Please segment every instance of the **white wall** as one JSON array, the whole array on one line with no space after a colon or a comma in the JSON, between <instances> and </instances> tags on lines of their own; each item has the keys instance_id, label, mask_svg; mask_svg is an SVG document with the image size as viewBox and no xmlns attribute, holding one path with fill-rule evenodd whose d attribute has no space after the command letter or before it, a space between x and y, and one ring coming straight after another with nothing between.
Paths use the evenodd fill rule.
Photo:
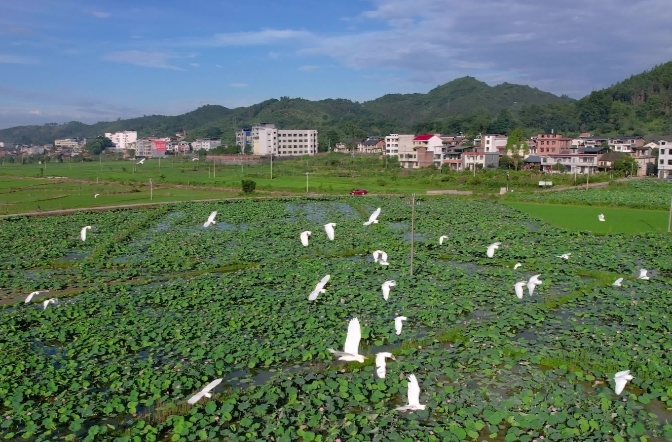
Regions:
<instances>
[{"instance_id":1,"label":"white wall","mask_svg":"<svg viewBox=\"0 0 672 442\"><path fill-rule=\"evenodd\" d=\"M109 133L105 133L104 136L108 138L115 144L117 149L126 150L128 144L133 143L137 141L137 131L122 131L124 132Z\"/></svg>"}]
</instances>

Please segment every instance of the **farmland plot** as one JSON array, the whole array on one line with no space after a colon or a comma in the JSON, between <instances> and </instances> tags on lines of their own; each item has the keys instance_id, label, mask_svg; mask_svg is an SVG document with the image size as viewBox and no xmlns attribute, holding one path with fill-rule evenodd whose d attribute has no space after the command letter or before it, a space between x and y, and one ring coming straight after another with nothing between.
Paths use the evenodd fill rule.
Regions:
<instances>
[{"instance_id":1,"label":"farmland plot","mask_svg":"<svg viewBox=\"0 0 672 442\"><path fill-rule=\"evenodd\" d=\"M0 312L0 436L6 439L57 440L322 440L491 440L662 441L672 439L672 277L672 245L664 234L594 236L560 230L501 205L446 199L421 201L416 208L414 273L409 275L410 208L405 199L368 197L180 204L157 209L3 221L2 294L9 307ZM362 324L361 354L369 357L364 364L337 362L327 348L342 348L348 323L355 316ZM393 409L406 403L407 375L416 374L425 410L403 414ZM224 378L212 397L190 407L185 400L215 378ZM514 283L536 274L544 282L520 301L513 292ZM613 373L629 368L634 377L619 397L613 392ZM375 376L374 354L381 351L392 351L385 380ZM332 278L312 304L306 297L326 273ZM388 253L390 266L375 264L369 254L380 248ZM362 226L375 207L383 208L378 225ZM37 289L53 290L24 305L24 294ZM381 283L395 278L388 302L382 298ZM322 224L335 222L336 240L328 241ZM485 248L495 240L503 243L492 258L486 258ZM212 210L218 210L217 223L206 229L201 226ZM79 227L95 226L85 243L78 239ZM394 317L408 316L400 335L395 334ZM56 296L61 302L44 310L39 301ZM299 232L311 230L309 247L301 246ZM641 267L651 270L650 281L635 279ZM617 277L625 277L622 287L611 286ZM568 261L555 256L572 252ZM449 238L440 246L439 235Z\"/></svg>"}]
</instances>

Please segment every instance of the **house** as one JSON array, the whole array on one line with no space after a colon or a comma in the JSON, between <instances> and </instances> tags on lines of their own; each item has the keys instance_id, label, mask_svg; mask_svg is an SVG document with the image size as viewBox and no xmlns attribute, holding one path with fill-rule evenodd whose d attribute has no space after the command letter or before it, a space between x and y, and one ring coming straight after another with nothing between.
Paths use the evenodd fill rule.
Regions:
<instances>
[{"instance_id":1,"label":"house","mask_svg":"<svg viewBox=\"0 0 672 442\"><path fill-rule=\"evenodd\" d=\"M349 138L342 142L337 142L333 150L335 152L345 153L349 153L357 149L358 146L362 145L367 140L356 138Z\"/></svg>"},{"instance_id":2,"label":"house","mask_svg":"<svg viewBox=\"0 0 672 442\"><path fill-rule=\"evenodd\" d=\"M508 139L507 135L493 134L486 134L481 137L480 146L485 152L496 152L500 154L502 153L506 146Z\"/></svg>"},{"instance_id":3,"label":"house","mask_svg":"<svg viewBox=\"0 0 672 442\"><path fill-rule=\"evenodd\" d=\"M593 136L588 133L583 133L579 136L580 144L578 147L598 147L603 144L608 144L609 138L601 136Z\"/></svg>"},{"instance_id":4,"label":"house","mask_svg":"<svg viewBox=\"0 0 672 442\"><path fill-rule=\"evenodd\" d=\"M572 146L573 139L564 137L560 134L550 133L552 134L538 134L536 138L537 154L541 155L569 153Z\"/></svg>"},{"instance_id":5,"label":"house","mask_svg":"<svg viewBox=\"0 0 672 442\"><path fill-rule=\"evenodd\" d=\"M446 149L443 144L441 138L436 135L430 134L421 134L416 136L413 140L413 149L415 150L422 147L426 148L427 151L433 153L434 163L436 167L441 167L443 159L443 155Z\"/></svg>"},{"instance_id":6,"label":"house","mask_svg":"<svg viewBox=\"0 0 672 442\"><path fill-rule=\"evenodd\" d=\"M415 135L405 134L391 134L385 137L385 155L396 157L402 152L408 153L412 152L413 142Z\"/></svg>"},{"instance_id":7,"label":"house","mask_svg":"<svg viewBox=\"0 0 672 442\"><path fill-rule=\"evenodd\" d=\"M614 162L626 155L626 153L620 152L609 152L603 154L599 156L597 162L597 166L598 170L603 171L608 171L613 169Z\"/></svg>"},{"instance_id":8,"label":"house","mask_svg":"<svg viewBox=\"0 0 672 442\"><path fill-rule=\"evenodd\" d=\"M643 147L645 142L643 137L639 136L631 135L622 135L615 137L609 138L607 142L610 150L615 152L619 152L630 153L633 147Z\"/></svg>"},{"instance_id":9,"label":"house","mask_svg":"<svg viewBox=\"0 0 672 442\"><path fill-rule=\"evenodd\" d=\"M653 141L644 145L644 147L651 149L655 149L659 148L659 145L657 141Z\"/></svg>"},{"instance_id":10,"label":"house","mask_svg":"<svg viewBox=\"0 0 672 442\"><path fill-rule=\"evenodd\" d=\"M129 143L135 143L138 139L137 135L137 131L130 131L129 130L125 131L112 133L104 133L104 136L112 141L115 145L117 150L125 150L129 148Z\"/></svg>"},{"instance_id":11,"label":"house","mask_svg":"<svg viewBox=\"0 0 672 442\"><path fill-rule=\"evenodd\" d=\"M221 144L221 139L197 139L191 143L193 151L204 150L208 151L220 146Z\"/></svg>"},{"instance_id":12,"label":"house","mask_svg":"<svg viewBox=\"0 0 672 442\"><path fill-rule=\"evenodd\" d=\"M532 169L540 169L542 160L540 156L534 155L529 155L524 161L523 169L527 170Z\"/></svg>"},{"instance_id":13,"label":"house","mask_svg":"<svg viewBox=\"0 0 672 442\"><path fill-rule=\"evenodd\" d=\"M464 164L462 156L467 147L457 146L451 147L453 148L448 148L444 154L444 158L441 167L448 167L449 170L458 171L464 170Z\"/></svg>"},{"instance_id":14,"label":"house","mask_svg":"<svg viewBox=\"0 0 672 442\"><path fill-rule=\"evenodd\" d=\"M358 144L357 149L358 153L377 154L381 154L385 149L385 138L379 137L370 137Z\"/></svg>"},{"instance_id":15,"label":"house","mask_svg":"<svg viewBox=\"0 0 672 442\"><path fill-rule=\"evenodd\" d=\"M500 156L498 152L487 152L479 150L480 151L465 152L462 154L463 164L463 170L474 170L479 165L483 168L496 168L499 164L499 158Z\"/></svg>"},{"instance_id":16,"label":"house","mask_svg":"<svg viewBox=\"0 0 672 442\"><path fill-rule=\"evenodd\" d=\"M407 152L399 153L398 160L402 168L409 169L417 169L431 166L434 162L434 152L429 150L426 146L416 146L411 153Z\"/></svg>"},{"instance_id":17,"label":"house","mask_svg":"<svg viewBox=\"0 0 672 442\"><path fill-rule=\"evenodd\" d=\"M545 172L552 172L554 171L559 173L563 172L572 174L597 173L597 159L600 154L594 153L582 153L578 154L572 153L558 154L541 155L541 169Z\"/></svg>"},{"instance_id":18,"label":"house","mask_svg":"<svg viewBox=\"0 0 672 442\"><path fill-rule=\"evenodd\" d=\"M658 171L658 178L666 178L670 177L672 169L672 138L666 138L662 139L658 142L659 148L658 165L657 163Z\"/></svg>"},{"instance_id":19,"label":"house","mask_svg":"<svg viewBox=\"0 0 672 442\"><path fill-rule=\"evenodd\" d=\"M636 176L645 176L656 175L656 158L653 154L653 148L647 146L651 144L658 146L658 143L648 143L648 144L641 147L632 147L631 157L637 162L637 167Z\"/></svg>"}]
</instances>

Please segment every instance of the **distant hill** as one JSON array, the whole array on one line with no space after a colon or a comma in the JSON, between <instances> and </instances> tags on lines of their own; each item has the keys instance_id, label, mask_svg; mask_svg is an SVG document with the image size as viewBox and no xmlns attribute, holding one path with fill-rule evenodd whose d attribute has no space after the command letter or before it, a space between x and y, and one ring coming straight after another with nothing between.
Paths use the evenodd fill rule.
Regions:
<instances>
[{"instance_id":1,"label":"distant hill","mask_svg":"<svg viewBox=\"0 0 672 442\"><path fill-rule=\"evenodd\" d=\"M10 143L23 143L48 144L59 138L82 137L93 137L103 133L129 129L138 131L140 136L168 136L185 129L190 139L206 136L232 138L235 128L262 122L273 122L280 128L317 128L324 135L329 134L334 143L341 137L352 136L381 135L396 131L403 132L413 131L420 122L458 115L470 115L478 111L494 116L503 110L518 112L526 105L546 105L552 103L570 103L574 100L525 86L506 83L492 87L472 77L464 77L452 81L423 94L390 94L371 101L360 103L342 99L329 99L317 101L285 97L269 100L247 107L231 109L216 105L206 105L186 114L175 116L155 115L90 125L75 122L54 126L21 126L0 130L0 140Z\"/></svg>"}]
</instances>

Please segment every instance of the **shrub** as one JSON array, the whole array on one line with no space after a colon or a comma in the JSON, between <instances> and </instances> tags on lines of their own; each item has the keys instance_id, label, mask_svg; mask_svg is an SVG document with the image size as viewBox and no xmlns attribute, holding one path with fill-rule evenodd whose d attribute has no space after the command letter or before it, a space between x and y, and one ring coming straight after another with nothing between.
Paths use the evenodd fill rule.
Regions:
<instances>
[{"instance_id":1,"label":"shrub","mask_svg":"<svg viewBox=\"0 0 672 442\"><path fill-rule=\"evenodd\" d=\"M256 182L252 180L242 180L241 183L242 189L244 193L252 193L255 191L256 187Z\"/></svg>"}]
</instances>

